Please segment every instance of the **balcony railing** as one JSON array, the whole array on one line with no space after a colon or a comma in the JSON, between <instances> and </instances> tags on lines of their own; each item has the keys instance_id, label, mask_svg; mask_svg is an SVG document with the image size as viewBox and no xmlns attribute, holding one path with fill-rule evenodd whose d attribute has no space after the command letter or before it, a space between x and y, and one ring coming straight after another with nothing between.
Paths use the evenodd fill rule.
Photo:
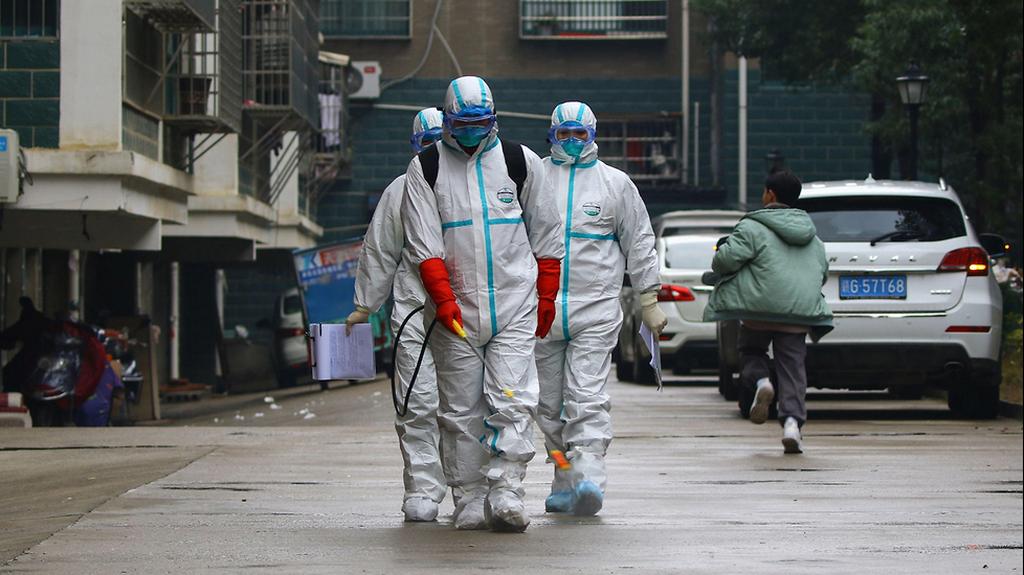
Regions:
<instances>
[{"instance_id":1,"label":"balcony railing","mask_svg":"<svg viewBox=\"0 0 1024 575\"><path fill-rule=\"evenodd\" d=\"M172 59L168 67L165 111L167 123L190 132L236 132L241 129L242 89L241 19L239 13L240 0L218 0L219 17L214 32L186 34L171 38L168 50Z\"/></svg>"},{"instance_id":2,"label":"balcony railing","mask_svg":"<svg viewBox=\"0 0 1024 575\"><path fill-rule=\"evenodd\" d=\"M598 138L601 159L607 163L624 171L636 182L675 181L681 180L679 135L680 125L678 118L664 117L651 118L603 119L598 123Z\"/></svg>"},{"instance_id":3,"label":"balcony railing","mask_svg":"<svg viewBox=\"0 0 1024 575\"><path fill-rule=\"evenodd\" d=\"M635 40L667 38L667 25L668 17L667 0L520 0L520 38L538 40Z\"/></svg>"},{"instance_id":4,"label":"balcony railing","mask_svg":"<svg viewBox=\"0 0 1024 575\"><path fill-rule=\"evenodd\" d=\"M320 9L321 32L327 37L348 38L409 38L411 34L411 26L412 4L411 0L321 0Z\"/></svg>"},{"instance_id":5,"label":"balcony railing","mask_svg":"<svg viewBox=\"0 0 1024 575\"><path fill-rule=\"evenodd\" d=\"M32 2L6 1L0 3L0 38L53 38L58 36L59 24L59 5L57 0L37 0Z\"/></svg>"},{"instance_id":6,"label":"balcony railing","mask_svg":"<svg viewBox=\"0 0 1024 575\"><path fill-rule=\"evenodd\" d=\"M125 0L125 7L140 15L163 32L185 32L199 29L210 31L214 30L217 11L217 0Z\"/></svg>"},{"instance_id":7,"label":"balcony railing","mask_svg":"<svg viewBox=\"0 0 1024 575\"><path fill-rule=\"evenodd\" d=\"M317 125L316 64L318 46L317 35L317 17L308 0L243 0L243 29L244 61L243 65L244 105L249 112L263 116L290 117L296 121L286 122L281 126L296 129Z\"/></svg>"}]
</instances>

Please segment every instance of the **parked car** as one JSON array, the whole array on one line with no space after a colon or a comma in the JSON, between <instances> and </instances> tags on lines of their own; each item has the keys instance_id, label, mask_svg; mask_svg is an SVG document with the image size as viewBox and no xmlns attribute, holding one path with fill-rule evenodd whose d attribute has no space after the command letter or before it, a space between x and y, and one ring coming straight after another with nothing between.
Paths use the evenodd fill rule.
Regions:
<instances>
[{"instance_id":1,"label":"parked car","mask_svg":"<svg viewBox=\"0 0 1024 575\"><path fill-rule=\"evenodd\" d=\"M306 376L310 374L309 352L303 322L302 305L298 289L293 287L281 293L276 300L271 325L274 336L274 354L275 368L279 385L285 387L294 385L300 376Z\"/></svg>"},{"instance_id":2,"label":"parked car","mask_svg":"<svg viewBox=\"0 0 1024 575\"><path fill-rule=\"evenodd\" d=\"M672 211L651 220L656 228L656 246L662 284L658 299L659 305L669 321L660 338L660 347L663 368L672 367L676 373L688 373L695 368L715 368L717 362L716 327L714 323L703 322L703 311L712 288L701 283L701 275L709 270L717 239L729 233L743 213L723 210ZM615 356L617 377L623 381L654 383L653 373L649 366L650 354L637 334L640 324L639 299L630 286L625 285L621 297L624 319Z\"/></svg>"},{"instance_id":3,"label":"parked car","mask_svg":"<svg viewBox=\"0 0 1024 575\"><path fill-rule=\"evenodd\" d=\"M919 397L927 384L947 388L949 408L960 414L981 419L997 415L1001 375L1002 297L990 268L990 258L1003 249L1002 237L975 232L956 193L944 184L869 180L863 181L822 182L805 185L799 206L808 211L826 248L831 271L822 291L835 316L835 330L816 344L809 345L807 359L808 386L841 389L887 389L900 397ZM736 322L721 324L721 354L723 374L733 375L740 368L735 346ZM750 406L752 390L739 389L741 412Z\"/></svg>"},{"instance_id":4,"label":"parked car","mask_svg":"<svg viewBox=\"0 0 1024 575\"><path fill-rule=\"evenodd\" d=\"M665 213L652 218L652 227L657 238L678 235L705 235L719 237L729 233L740 218L744 216L746 212L731 210L679 210Z\"/></svg>"}]
</instances>

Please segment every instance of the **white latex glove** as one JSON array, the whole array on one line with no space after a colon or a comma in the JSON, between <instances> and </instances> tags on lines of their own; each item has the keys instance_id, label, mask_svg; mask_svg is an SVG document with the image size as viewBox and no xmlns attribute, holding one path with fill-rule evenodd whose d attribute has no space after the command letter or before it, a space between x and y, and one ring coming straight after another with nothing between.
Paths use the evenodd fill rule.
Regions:
<instances>
[{"instance_id":1,"label":"white latex glove","mask_svg":"<svg viewBox=\"0 0 1024 575\"><path fill-rule=\"evenodd\" d=\"M350 313L345 322L346 326L346 335L350 335L353 324L363 323L367 323L370 313L371 313L369 309L362 306L356 306L356 309Z\"/></svg>"},{"instance_id":2,"label":"white latex glove","mask_svg":"<svg viewBox=\"0 0 1024 575\"><path fill-rule=\"evenodd\" d=\"M658 290L641 293L639 301L641 306L642 321L652 332L659 336L667 324L667 318L657 305Z\"/></svg>"}]
</instances>

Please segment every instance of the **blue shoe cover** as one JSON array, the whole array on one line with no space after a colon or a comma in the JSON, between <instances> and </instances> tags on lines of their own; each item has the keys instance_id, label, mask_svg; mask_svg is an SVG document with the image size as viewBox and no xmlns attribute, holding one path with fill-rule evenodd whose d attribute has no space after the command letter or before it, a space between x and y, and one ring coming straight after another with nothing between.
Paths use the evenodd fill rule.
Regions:
<instances>
[{"instance_id":1,"label":"blue shoe cover","mask_svg":"<svg viewBox=\"0 0 1024 575\"><path fill-rule=\"evenodd\" d=\"M585 480L578 483L575 488L575 504L573 512L576 516L592 516L597 514L603 506L603 493L597 485L591 481Z\"/></svg>"},{"instance_id":2,"label":"blue shoe cover","mask_svg":"<svg viewBox=\"0 0 1024 575\"><path fill-rule=\"evenodd\" d=\"M573 492L569 491L558 491L550 494L545 501L545 511L551 513L567 513L572 511L573 507Z\"/></svg>"}]
</instances>

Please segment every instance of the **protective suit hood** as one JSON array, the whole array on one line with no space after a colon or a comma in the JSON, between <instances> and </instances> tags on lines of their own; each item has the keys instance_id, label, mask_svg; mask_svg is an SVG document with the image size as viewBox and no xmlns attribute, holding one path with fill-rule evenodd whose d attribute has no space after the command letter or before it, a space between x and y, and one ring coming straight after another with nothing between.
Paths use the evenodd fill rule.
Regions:
<instances>
[{"instance_id":1,"label":"protective suit hood","mask_svg":"<svg viewBox=\"0 0 1024 575\"><path fill-rule=\"evenodd\" d=\"M574 101L560 103L554 110L551 116L551 128L553 129L565 122L574 121L596 133L596 117L590 107L585 103ZM585 146L578 157L571 155L558 143L552 142L551 149L552 160L557 164L589 164L598 159L598 147L596 143L596 139L592 138Z\"/></svg>"},{"instance_id":2,"label":"protective suit hood","mask_svg":"<svg viewBox=\"0 0 1024 575\"><path fill-rule=\"evenodd\" d=\"M746 216L766 226L785 242L790 245L797 246L808 245L816 236L816 228L808 214L801 209L781 208L766 208L752 212Z\"/></svg>"},{"instance_id":3,"label":"protective suit hood","mask_svg":"<svg viewBox=\"0 0 1024 575\"><path fill-rule=\"evenodd\" d=\"M492 93L489 87L483 79L475 76L461 76L450 83L445 96L444 107L444 129L442 139L446 144L455 149L462 150L452 131L451 120L459 118L472 118L487 114L495 115L495 106ZM487 135L479 142L474 154L490 146L497 136L498 126L496 120Z\"/></svg>"},{"instance_id":4,"label":"protective suit hood","mask_svg":"<svg viewBox=\"0 0 1024 575\"><path fill-rule=\"evenodd\" d=\"M430 107L423 109L417 113L413 120L413 128L412 133L414 134L436 128L442 127L443 123L443 114L437 107Z\"/></svg>"}]
</instances>

